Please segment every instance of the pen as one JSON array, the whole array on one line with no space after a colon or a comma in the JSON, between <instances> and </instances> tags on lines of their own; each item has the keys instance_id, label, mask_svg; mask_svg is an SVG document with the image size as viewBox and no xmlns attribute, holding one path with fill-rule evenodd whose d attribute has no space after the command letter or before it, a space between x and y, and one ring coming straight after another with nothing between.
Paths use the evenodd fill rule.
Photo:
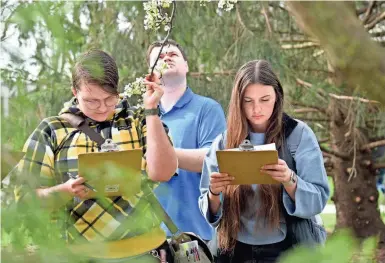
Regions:
<instances>
[{"instance_id":1,"label":"pen","mask_svg":"<svg viewBox=\"0 0 385 263\"><path fill-rule=\"evenodd\" d=\"M88 183L84 182L83 185L95 192L97 192L97 190L90 185ZM74 175L71 175L73 174L67 172L67 174L70 178L75 179L79 178L78 177Z\"/></svg>"}]
</instances>

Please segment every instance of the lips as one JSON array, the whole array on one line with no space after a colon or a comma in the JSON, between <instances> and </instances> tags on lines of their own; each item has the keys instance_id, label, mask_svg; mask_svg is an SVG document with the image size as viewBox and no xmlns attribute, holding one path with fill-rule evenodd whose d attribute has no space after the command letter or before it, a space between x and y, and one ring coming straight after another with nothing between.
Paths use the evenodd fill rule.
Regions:
<instances>
[{"instance_id":1,"label":"lips","mask_svg":"<svg viewBox=\"0 0 385 263\"><path fill-rule=\"evenodd\" d=\"M262 115L253 115L252 118L255 119L260 119L264 116Z\"/></svg>"}]
</instances>

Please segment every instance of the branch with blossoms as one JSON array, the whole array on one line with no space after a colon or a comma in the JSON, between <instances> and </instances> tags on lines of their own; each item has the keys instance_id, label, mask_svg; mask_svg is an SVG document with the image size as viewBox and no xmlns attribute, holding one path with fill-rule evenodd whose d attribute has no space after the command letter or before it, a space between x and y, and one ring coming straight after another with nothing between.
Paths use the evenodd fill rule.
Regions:
<instances>
[{"instance_id":1,"label":"branch with blossoms","mask_svg":"<svg viewBox=\"0 0 385 263\"><path fill-rule=\"evenodd\" d=\"M175 19L176 1L174 0L151 0L142 4L146 13L144 20L144 26L145 30L149 30L158 31L162 26L167 33L166 37L162 41L160 49L156 59L154 63L150 68L150 75L152 75L155 69L160 75L160 79L162 77L164 70L168 68L167 64L163 62L159 64L159 59L165 44L169 37L173 27L173 20ZM138 96L138 107L142 106L143 100L142 96L146 91L146 87L143 83L144 81L144 77L138 77L134 82L127 84L124 88L123 94L128 97L132 97L134 95ZM172 9L171 16L168 15L167 11L170 7L172 3Z\"/></svg>"},{"instance_id":2,"label":"branch with blossoms","mask_svg":"<svg viewBox=\"0 0 385 263\"><path fill-rule=\"evenodd\" d=\"M165 31L167 31L166 37L162 40L159 52L154 63L149 70L151 76L156 70L159 74L159 78L161 79L164 71L168 68L168 65L164 62L159 63L159 59L163 49L170 35L173 28L173 22L175 18L176 4L176 0L150 0L143 3L144 11L145 11L144 26L145 30L150 30L157 31L163 27ZM127 84L124 88L123 94L128 97L132 97L134 95L138 97L138 107L141 107L143 102L143 95L146 91L146 87L143 83L144 81L144 77L138 77L134 82ZM218 3L218 9L224 9L225 11L229 11L233 9L235 3L237 3L237 0L220 0ZM200 3L204 6L206 2L211 2L211 0L201 0ZM167 12L170 8L172 4L172 8L171 15Z\"/></svg>"}]
</instances>

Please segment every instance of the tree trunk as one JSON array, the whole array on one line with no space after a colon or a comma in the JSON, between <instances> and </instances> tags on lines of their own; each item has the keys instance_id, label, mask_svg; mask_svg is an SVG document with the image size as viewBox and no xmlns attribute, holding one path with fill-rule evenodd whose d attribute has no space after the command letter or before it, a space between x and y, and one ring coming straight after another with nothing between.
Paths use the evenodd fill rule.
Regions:
<instances>
[{"instance_id":1,"label":"tree trunk","mask_svg":"<svg viewBox=\"0 0 385 263\"><path fill-rule=\"evenodd\" d=\"M367 151L360 151L367 135L363 130L355 127L354 123L356 111L353 105L359 102L343 101L333 98L330 102L328 111L331 118L330 129L331 143L334 151L350 154L346 159L332 157L333 169L333 176L335 191L333 198L336 207L337 215L337 221L336 228L348 228L352 229L355 235L360 238L365 238L372 236L380 235L379 244L379 249L385 249L385 226L381 219L380 213L378 209L378 192L376 186L375 176L368 166L364 164L363 160L371 160L371 153Z\"/></svg>"},{"instance_id":2,"label":"tree trunk","mask_svg":"<svg viewBox=\"0 0 385 263\"><path fill-rule=\"evenodd\" d=\"M332 66L335 70L336 80L335 84L338 86L343 85L349 90L351 94L356 91L360 91L361 96L366 95L370 98L381 102L385 105L385 94L383 90L385 86L385 50L379 45L371 40L370 36L363 26L361 21L357 17L349 2L317 1L312 1L300 2L295 1L291 2L287 2L290 12L294 15L298 25L307 33L318 40Z\"/></svg>"}]
</instances>

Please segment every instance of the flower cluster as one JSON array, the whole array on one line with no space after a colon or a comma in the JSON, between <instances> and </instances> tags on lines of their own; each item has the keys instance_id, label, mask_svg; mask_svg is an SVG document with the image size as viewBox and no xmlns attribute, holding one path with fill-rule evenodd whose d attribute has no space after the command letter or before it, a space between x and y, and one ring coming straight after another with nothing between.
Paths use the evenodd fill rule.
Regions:
<instances>
[{"instance_id":1,"label":"flower cluster","mask_svg":"<svg viewBox=\"0 0 385 263\"><path fill-rule=\"evenodd\" d=\"M159 73L160 77L160 79L166 69L168 69L168 64L166 62L162 61L158 61L154 69L155 71ZM152 68L148 69L151 70L151 69Z\"/></svg>"},{"instance_id":2,"label":"flower cluster","mask_svg":"<svg viewBox=\"0 0 385 263\"><path fill-rule=\"evenodd\" d=\"M170 29L171 18L166 11L165 13L164 10L165 9L170 7L173 0L150 0L142 4L144 5L145 14L144 25L145 30L146 30L150 29L155 31L159 30L161 26L164 26L164 30L167 31Z\"/></svg>"},{"instance_id":3,"label":"flower cluster","mask_svg":"<svg viewBox=\"0 0 385 263\"><path fill-rule=\"evenodd\" d=\"M230 11L234 8L234 4L235 4L239 1L237 0L219 0L218 4L218 8L220 9L224 9L226 11ZM211 0L200 0L200 4L201 6L205 6L207 2L211 2Z\"/></svg>"},{"instance_id":4,"label":"flower cluster","mask_svg":"<svg viewBox=\"0 0 385 263\"><path fill-rule=\"evenodd\" d=\"M124 91L123 94L128 97L130 98L131 97L134 95L138 95L138 100L137 98L138 106L140 106L143 102L143 95L146 91L146 86L142 83L144 82L144 78L142 77L138 78L135 78L137 79L133 82L128 84L124 87Z\"/></svg>"},{"instance_id":5,"label":"flower cluster","mask_svg":"<svg viewBox=\"0 0 385 263\"><path fill-rule=\"evenodd\" d=\"M146 87L143 83L145 79L142 77L138 78L135 78L137 79L133 82L128 84L124 87L124 91L123 94L128 97L130 98L135 95L138 97L137 100L137 105L138 107L142 106L143 100L143 95L146 91ZM154 70L158 72L159 72L160 76L162 76L164 72L168 67L167 63L163 61L158 61L156 66ZM151 71L151 68L148 70Z\"/></svg>"},{"instance_id":6,"label":"flower cluster","mask_svg":"<svg viewBox=\"0 0 385 263\"><path fill-rule=\"evenodd\" d=\"M218 7L218 8L223 9L226 11L230 11L234 8L234 4L238 3L237 2L237 0L219 0Z\"/></svg>"}]
</instances>

